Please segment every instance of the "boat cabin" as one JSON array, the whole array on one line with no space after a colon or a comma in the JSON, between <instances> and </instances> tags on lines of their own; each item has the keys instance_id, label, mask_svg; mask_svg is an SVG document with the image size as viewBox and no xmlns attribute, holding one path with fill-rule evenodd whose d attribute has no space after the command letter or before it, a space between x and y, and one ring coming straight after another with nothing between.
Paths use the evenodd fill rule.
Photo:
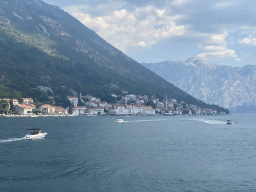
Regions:
<instances>
[{"instance_id":1,"label":"boat cabin","mask_svg":"<svg viewBox=\"0 0 256 192\"><path fill-rule=\"evenodd\" d=\"M36 135L40 133L41 131L41 129L36 129L38 128L34 129L27 129L27 133L31 135Z\"/></svg>"}]
</instances>

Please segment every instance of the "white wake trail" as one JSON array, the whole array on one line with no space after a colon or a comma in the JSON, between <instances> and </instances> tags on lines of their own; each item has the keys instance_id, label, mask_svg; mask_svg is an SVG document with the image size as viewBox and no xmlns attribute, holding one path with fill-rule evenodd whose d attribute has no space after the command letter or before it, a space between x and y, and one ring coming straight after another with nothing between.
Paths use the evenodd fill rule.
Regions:
<instances>
[{"instance_id":1,"label":"white wake trail","mask_svg":"<svg viewBox=\"0 0 256 192\"><path fill-rule=\"evenodd\" d=\"M22 138L11 138L7 140L0 140L0 143L4 143L18 141L27 139L24 137Z\"/></svg>"},{"instance_id":2,"label":"white wake trail","mask_svg":"<svg viewBox=\"0 0 256 192\"><path fill-rule=\"evenodd\" d=\"M26 138L28 137L16 138L12 138L5 140L0 140L0 143L5 143L17 141L26 140L32 140L30 139L35 140L40 139L44 139L47 133L42 133L38 135L37 135L34 137Z\"/></svg>"},{"instance_id":3,"label":"white wake trail","mask_svg":"<svg viewBox=\"0 0 256 192\"><path fill-rule=\"evenodd\" d=\"M227 122L218 120L212 120L202 119L198 118L200 119L187 119L189 120L202 122L208 124L227 124Z\"/></svg>"},{"instance_id":4,"label":"white wake trail","mask_svg":"<svg viewBox=\"0 0 256 192\"><path fill-rule=\"evenodd\" d=\"M116 121L114 122L123 123L129 123L142 122L153 122L162 121L166 121L169 119L160 119L156 120L140 120L128 121L124 121L120 122Z\"/></svg>"},{"instance_id":5,"label":"white wake trail","mask_svg":"<svg viewBox=\"0 0 256 192\"><path fill-rule=\"evenodd\" d=\"M166 121L168 119L158 119L156 120L138 120L135 122L151 122L162 121Z\"/></svg>"}]
</instances>

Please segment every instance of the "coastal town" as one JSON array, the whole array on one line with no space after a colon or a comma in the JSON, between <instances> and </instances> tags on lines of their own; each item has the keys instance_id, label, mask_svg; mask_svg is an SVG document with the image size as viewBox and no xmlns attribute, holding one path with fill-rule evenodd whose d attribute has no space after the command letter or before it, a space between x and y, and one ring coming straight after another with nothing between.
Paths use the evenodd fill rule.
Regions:
<instances>
[{"instance_id":1,"label":"coastal town","mask_svg":"<svg viewBox=\"0 0 256 192\"><path fill-rule=\"evenodd\" d=\"M149 97L146 95L142 96L142 95L127 94L120 97L113 93L112 96L117 101L114 103L109 103L91 95L79 96L68 96L67 98L70 102L72 106L71 109L69 107L65 108L61 106L56 106L48 104L43 104L36 107L32 98L23 98L22 102L20 102L16 99L3 98L2 101L6 101L6 106L7 112L0 115L3 116L60 116L72 116L85 115L89 116L102 115L157 115L217 115L217 111L213 109L207 108L201 108L195 105L185 103L184 101L179 102L175 99L171 98L166 98L161 101L154 96ZM7 113L12 107L16 113Z\"/></svg>"}]
</instances>

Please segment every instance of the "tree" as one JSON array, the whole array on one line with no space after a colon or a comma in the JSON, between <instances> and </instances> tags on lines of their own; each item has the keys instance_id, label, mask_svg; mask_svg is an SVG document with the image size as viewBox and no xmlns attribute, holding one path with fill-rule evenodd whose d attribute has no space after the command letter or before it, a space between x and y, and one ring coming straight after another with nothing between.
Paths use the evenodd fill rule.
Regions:
<instances>
[{"instance_id":1,"label":"tree","mask_svg":"<svg viewBox=\"0 0 256 192\"><path fill-rule=\"evenodd\" d=\"M10 110L13 110L14 106L13 104L13 100L11 100L10 105Z\"/></svg>"},{"instance_id":2,"label":"tree","mask_svg":"<svg viewBox=\"0 0 256 192\"><path fill-rule=\"evenodd\" d=\"M49 90L47 90L47 95L49 96L53 96L52 92Z\"/></svg>"},{"instance_id":3,"label":"tree","mask_svg":"<svg viewBox=\"0 0 256 192\"><path fill-rule=\"evenodd\" d=\"M84 105L80 99L78 99L78 106L84 106Z\"/></svg>"},{"instance_id":4,"label":"tree","mask_svg":"<svg viewBox=\"0 0 256 192\"><path fill-rule=\"evenodd\" d=\"M69 106L69 114L72 114L73 113L72 106Z\"/></svg>"},{"instance_id":5,"label":"tree","mask_svg":"<svg viewBox=\"0 0 256 192\"><path fill-rule=\"evenodd\" d=\"M61 98L63 99L63 105L61 105L65 108L69 107L72 108L72 105L69 99L65 98Z\"/></svg>"},{"instance_id":6,"label":"tree","mask_svg":"<svg viewBox=\"0 0 256 192\"><path fill-rule=\"evenodd\" d=\"M38 110L33 110L32 113L38 115L40 111L37 109Z\"/></svg>"},{"instance_id":7,"label":"tree","mask_svg":"<svg viewBox=\"0 0 256 192\"><path fill-rule=\"evenodd\" d=\"M154 108L156 108L156 106L152 100L150 98L149 101L144 105L151 106Z\"/></svg>"}]
</instances>

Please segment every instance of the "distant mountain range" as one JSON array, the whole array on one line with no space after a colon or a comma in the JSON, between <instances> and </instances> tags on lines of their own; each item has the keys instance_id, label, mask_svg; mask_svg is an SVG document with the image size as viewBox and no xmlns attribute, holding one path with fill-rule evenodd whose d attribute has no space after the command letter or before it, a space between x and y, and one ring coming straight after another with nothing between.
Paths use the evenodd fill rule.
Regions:
<instances>
[{"instance_id":1,"label":"distant mountain range","mask_svg":"<svg viewBox=\"0 0 256 192\"><path fill-rule=\"evenodd\" d=\"M198 99L210 104L215 104L229 109L233 112L256 112L255 108L256 102L256 66L252 65L247 65L243 67L234 67L223 65L219 65L211 64L203 60L192 58L182 62L174 62L168 61L157 63L143 63L141 64L166 80Z\"/></svg>"},{"instance_id":2,"label":"distant mountain range","mask_svg":"<svg viewBox=\"0 0 256 192\"><path fill-rule=\"evenodd\" d=\"M122 94L123 89L134 94L157 95L163 98L165 94L178 100L204 107L214 108L220 111L228 111L217 106L208 105L201 101L196 99L155 74L121 52L109 44L95 33L58 7L47 4L40 0L9 0L7 1L0 1L0 83L4 90L9 90L9 92L0 92L0 97L9 96L11 91L18 95L25 97L31 97L41 102L49 102L49 97L54 98L58 105L62 105L67 95L88 94L98 97L110 102L112 100L111 93Z\"/></svg>"}]
</instances>

